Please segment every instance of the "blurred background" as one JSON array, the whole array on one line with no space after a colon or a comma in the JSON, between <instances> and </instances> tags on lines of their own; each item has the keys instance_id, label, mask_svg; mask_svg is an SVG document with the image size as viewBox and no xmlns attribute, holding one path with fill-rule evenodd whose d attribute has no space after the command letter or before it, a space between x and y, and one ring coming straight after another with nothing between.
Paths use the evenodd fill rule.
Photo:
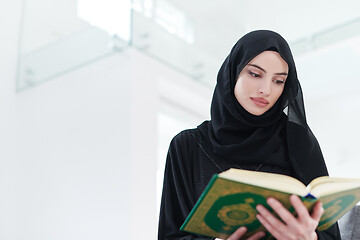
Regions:
<instances>
[{"instance_id":1,"label":"blurred background","mask_svg":"<svg viewBox=\"0 0 360 240\"><path fill-rule=\"evenodd\" d=\"M291 44L303 89L308 122L319 141L331 175L342 177L359 177L358 145L360 132L360 73L360 2L355 0L331 1L304 1L266 0L253 1L233 0L131 0L0 0L0 212L0 240L121 239L156 239L158 215L162 184L162 178L168 145L173 136L183 129L195 127L209 117L209 109L218 69L236 41L247 32L258 29L270 29L278 32Z\"/></svg>"}]
</instances>

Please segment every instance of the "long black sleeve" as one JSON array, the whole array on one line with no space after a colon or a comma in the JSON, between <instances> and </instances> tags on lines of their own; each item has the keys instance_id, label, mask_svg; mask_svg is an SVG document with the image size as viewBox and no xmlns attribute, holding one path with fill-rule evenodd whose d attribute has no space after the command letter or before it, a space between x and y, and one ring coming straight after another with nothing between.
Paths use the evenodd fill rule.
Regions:
<instances>
[{"instance_id":1,"label":"long black sleeve","mask_svg":"<svg viewBox=\"0 0 360 240\"><path fill-rule=\"evenodd\" d=\"M164 181L161 204L159 221L158 238L160 240L164 240L169 239L173 240L214 239L193 235L179 230L195 203L193 187L191 176L192 171L189 166L185 161L190 156L185 156L190 149L183 150L183 143L180 136L174 138L170 145L165 168ZM192 161L192 158L187 160Z\"/></svg>"},{"instance_id":2,"label":"long black sleeve","mask_svg":"<svg viewBox=\"0 0 360 240\"><path fill-rule=\"evenodd\" d=\"M341 240L340 232L339 230L338 223L336 223L328 229L324 231L317 231L318 239L321 240Z\"/></svg>"}]
</instances>

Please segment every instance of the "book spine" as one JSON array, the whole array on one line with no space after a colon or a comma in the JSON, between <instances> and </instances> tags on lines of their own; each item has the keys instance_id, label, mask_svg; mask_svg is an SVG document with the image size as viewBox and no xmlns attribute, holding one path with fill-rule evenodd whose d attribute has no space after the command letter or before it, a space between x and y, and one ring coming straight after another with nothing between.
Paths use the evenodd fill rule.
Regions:
<instances>
[{"instance_id":1,"label":"book spine","mask_svg":"<svg viewBox=\"0 0 360 240\"><path fill-rule=\"evenodd\" d=\"M304 198L311 199L317 199L315 196L310 193L309 193L305 196L304 197Z\"/></svg>"},{"instance_id":2,"label":"book spine","mask_svg":"<svg viewBox=\"0 0 360 240\"><path fill-rule=\"evenodd\" d=\"M192 217L195 212L201 204L202 201L218 177L218 174L214 174L211 179L209 183L205 189L202 193L195 205L192 209L189 215L186 219L185 221L180 228L180 230L185 231L186 231L185 229L188 223Z\"/></svg>"}]
</instances>

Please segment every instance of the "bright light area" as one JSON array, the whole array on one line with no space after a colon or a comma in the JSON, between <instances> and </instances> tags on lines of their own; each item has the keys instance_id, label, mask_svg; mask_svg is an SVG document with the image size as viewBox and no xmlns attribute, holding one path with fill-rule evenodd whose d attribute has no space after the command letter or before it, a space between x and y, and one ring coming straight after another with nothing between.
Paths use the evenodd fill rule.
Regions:
<instances>
[{"instance_id":1,"label":"bright light area","mask_svg":"<svg viewBox=\"0 0 360 240\"><path fill-rule=\"evenodd\" d=\"M78 0L78 10L77 8L78 17L88 22L92 25L100 28L106 31L111 35L115 35L126 41L130 41L131 25L131 0Z\"/></svg>"},{"instance_id":2,"label":"bright light area","mask_svg":"<svg viewBox=\"0 0 360 240\"><path fill-rule=\"evenodd\" d=\"M173 137L183 130L196 127L185 121L183 121L163 112L158 112L158 144L158 163L156 180L157 184L157 213L159 213L161 200L162 190L163 184L163 180L165 165L168 149L168 148Z\"/></svg>"},{"instance_id":3,"label":"bright light area","mask_svg":"<svg viewBox=\"0 0 360 240\"><path fill-rule=\"evenodd\" d=\"M193 24L189 18L186 13L180 10L169 2L165 0L157 0L155 5L153 0L134 0L132 6L133 10L142 13L146 17L153 18L156 23L163 28L168 32L184 40L189 44L194 44L194 29Z\"/></svg>"}]
</instances>

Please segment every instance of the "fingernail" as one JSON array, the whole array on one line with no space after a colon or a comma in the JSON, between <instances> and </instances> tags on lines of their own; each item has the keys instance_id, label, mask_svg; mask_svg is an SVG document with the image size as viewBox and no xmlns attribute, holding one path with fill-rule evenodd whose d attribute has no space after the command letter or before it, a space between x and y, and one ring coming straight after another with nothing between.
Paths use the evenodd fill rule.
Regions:
<instances>
[{"instance_id":1,"label":"fingernail","mask_svg":"<svg viewBox=\"0 0 360 240\"><path fill-rule=\"evenodd\" d=\"M272 204L276 202L275 201L273 198L268 198L267 201L268 204Z\"/></svg>"},{"instance_id":2,"label":"fingernail","mask_svg":"<svg viewBox=\"0 0 360 240\"><path fill-rule=\"evenodd\" d=\"M298 196L293 194L293 195L290 196L290 198L294 199L294 200L298 198Z\"/></svg>"},{"instance_id":3,"label":"fingernail","mask_svg":"<svg viewBox=\"0 0 360 240\"><path fill-rule=\"evenodd\" d=\"M256 209L258 212L262 210L262 206L261 205L257 205L256 208Z\"/></svg>"},{"instance_id":4,"label":"fingernail","mask_svg":"<svg viewBox=\"0 0 360 240\"><path fill-rule=\"evenodd\" d=\"M240 227L240 229L242 232L246 232L247 230L247 228L245 227Z\"/></svg>"}]
</instances>

